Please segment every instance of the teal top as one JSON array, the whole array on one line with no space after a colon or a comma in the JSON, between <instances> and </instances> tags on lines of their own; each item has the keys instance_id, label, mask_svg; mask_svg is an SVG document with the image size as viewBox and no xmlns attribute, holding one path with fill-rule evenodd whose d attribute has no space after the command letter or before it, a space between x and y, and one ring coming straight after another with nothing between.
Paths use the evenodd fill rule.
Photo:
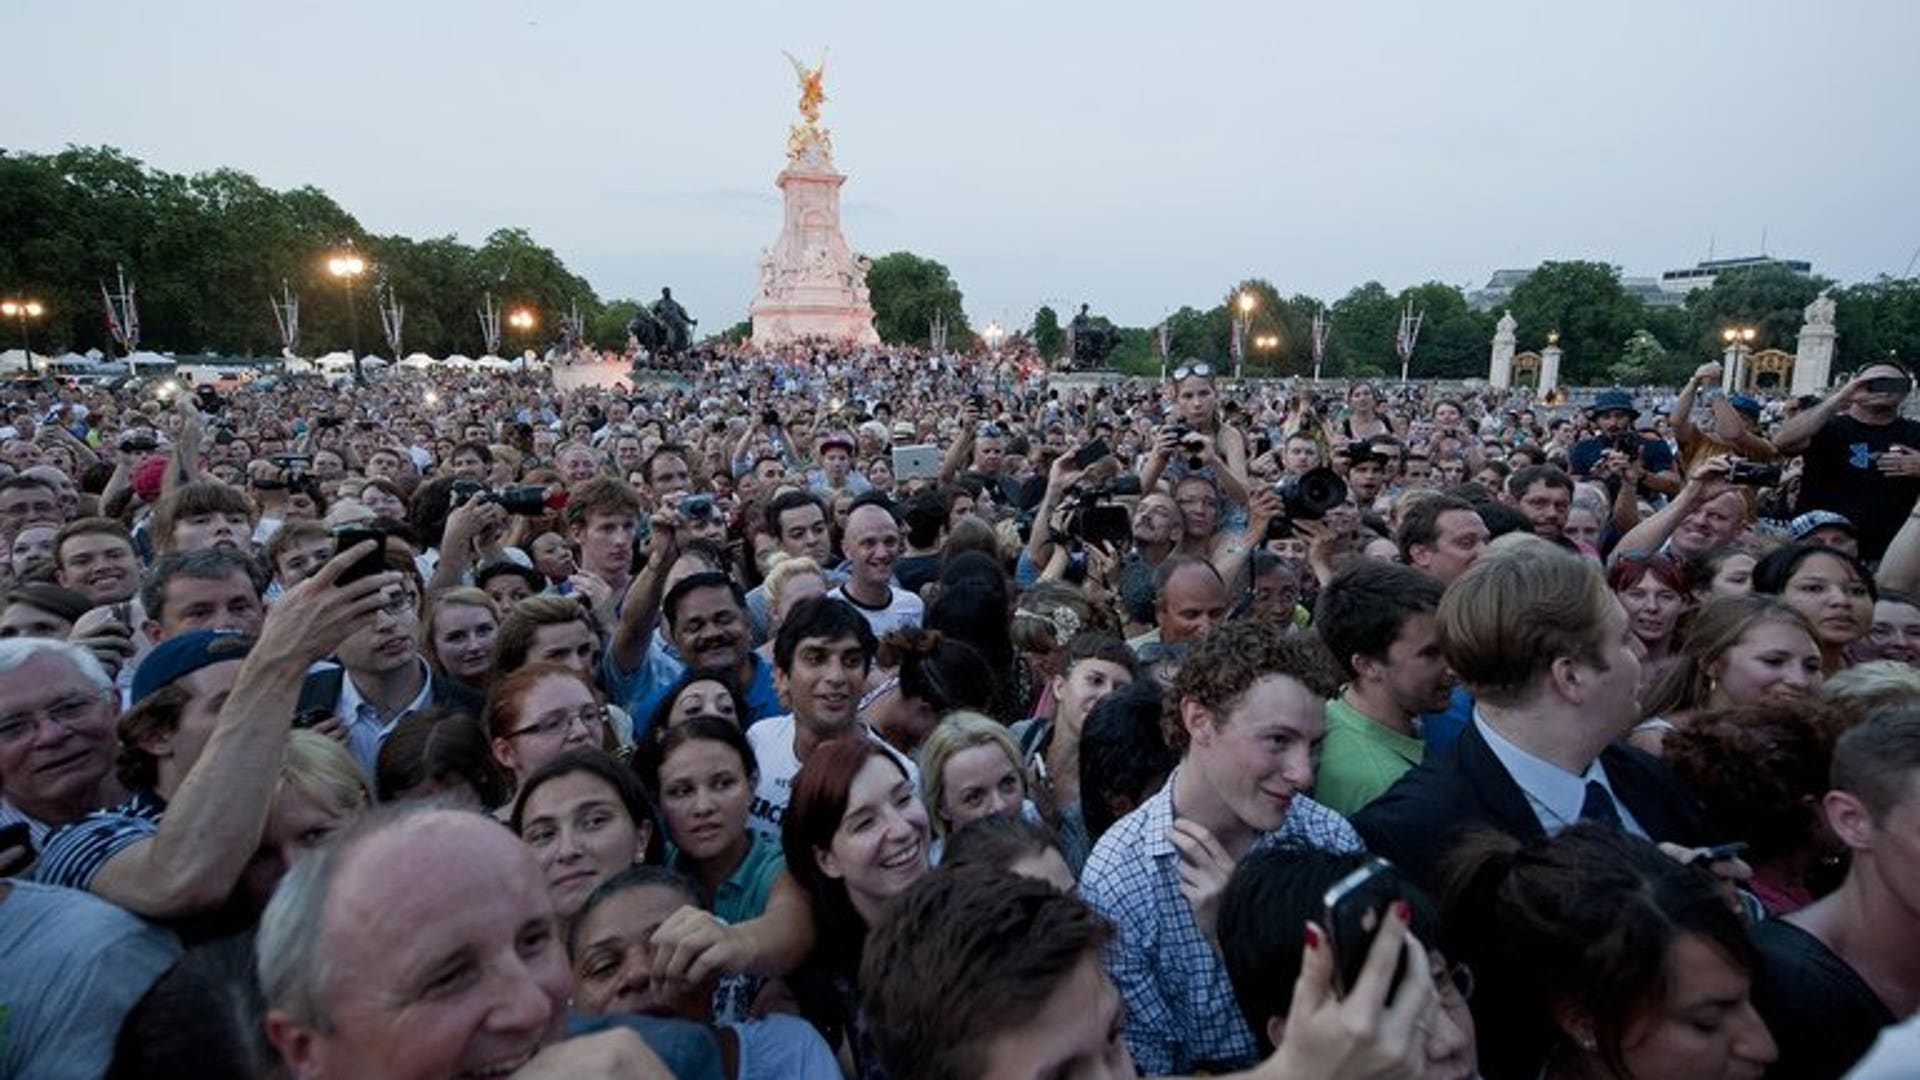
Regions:
<instances>
[{"instance_id":1,"label":"teal top","mask_svg":"<svg viewBox=\"0 0 1920 1080\"><path fill-rule=\"evenodd\" d=\"M784 867L784 857L779 844L767 836L748 830L750 846L741 862L716 890L711 909L714 915L727 924L734 925L758 917L764 912L773 883ZM675 848L668 853L667 866L686 872L683 855Z\"/></svg>"},{"instance_id":2,"label":"teal top","mask_svg":"<svg viewBox=\"0 0 1920 1080\"><path fill-rule=\"evenodd\" d=\"M1337 696L1326 703L1327 730L1316 771L1315 800L1349 817L1390 788L1401 776L1422 761L1425 746L1420 738L1397 732L1365 716Z\"/></svg>"}]
</instances>

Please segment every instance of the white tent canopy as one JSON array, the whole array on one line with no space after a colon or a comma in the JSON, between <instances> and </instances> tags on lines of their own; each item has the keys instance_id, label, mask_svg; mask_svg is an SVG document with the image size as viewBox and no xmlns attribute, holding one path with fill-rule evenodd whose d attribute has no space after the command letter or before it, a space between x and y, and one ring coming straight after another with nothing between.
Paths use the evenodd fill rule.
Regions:
<instances>
[{"instance_id":1,"label":"white tent canopy","mask_svg":"<svg viewBox=\"0 0 1920 1080\"><path fill-rule=\"evenodd\" d=\"M409 369L426 369L432 367L435 362L431 357L421 351L409 355L400 361L398 366Z\"/></svg>"}]
</instances>

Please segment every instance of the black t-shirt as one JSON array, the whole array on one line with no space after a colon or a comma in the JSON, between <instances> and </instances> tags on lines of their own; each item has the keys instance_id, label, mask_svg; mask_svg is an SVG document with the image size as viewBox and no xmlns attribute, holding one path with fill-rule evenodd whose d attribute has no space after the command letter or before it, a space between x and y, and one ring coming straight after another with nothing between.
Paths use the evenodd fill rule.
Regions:
<instances>
[{"instance_id":1,"label":"black t-shirt","mask_svg":"<svg viewBox=\"0 0 1920 1080\"><path fill-rule=\"evenodd\" d=\"M1753 928L1753 939L1762 956L1763 971L1754 984L1754 1002L1779 1047L1779 1057L1767 1074L1772 1077L1813 1080L1841 1077L1870 1049L1881 1029L1897 1021L1888 1008L1848 964L1814 936L1783 919L1770 919Z\"/></svg>"},{"instance_id":2,"label":"black t-shirt","mask_svg":"<svg viewBox=\"0 0 1920 1080\"><path fill-rule=\"evenodd\" d=\"M1920 496L1920 479L1889 477L1879 471L1870 458L1896 444L1920 450L1920 422L1901 417L1885 425L1870 425L1844 414L1834 417L1816 432L1803 452L1804 468L1795 513L1826 509L1844 515L1857 527L1861 557L1869 561L1878 560Z\"/></svg>"}]
</instances>

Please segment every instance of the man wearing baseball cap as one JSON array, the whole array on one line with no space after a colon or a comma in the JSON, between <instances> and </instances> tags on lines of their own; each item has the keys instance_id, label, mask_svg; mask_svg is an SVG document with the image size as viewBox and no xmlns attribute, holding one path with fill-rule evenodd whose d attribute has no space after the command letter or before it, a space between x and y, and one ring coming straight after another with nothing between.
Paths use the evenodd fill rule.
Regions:
<instances>
[{"instance_id":1,"label":"man wearing baseball cap","mask_svg":"<svg viewBox=\"0 0 1920 1080\"><path fill-rule=\"evenodd\" d=\"M1788 523L1788 531L1796 543L1820 545L1834 548L1857 558L1859 551L1858 530L1848 518L1841 514L1825 510L1815 510L1800 514Z\"/></svg>"},{"instance_id":2,"label":"man wearing baseball cap","mask_svg":"<svg viewBox=\"0 0 1920 1080\"><path fill-rule=\"evenodd\" d=\"M818 445L818 459L820 467L808 472L808 481L813 491L830 501L841 494L857 495L863 493L869 486L864 478L853 472L851 467L856 447L853 437L842 432L834 431L821 436Z\"/></svg>"},{"instance_id":3,"label":"man wearing baseball cap","mask_svg":"<svg viewBox=\"0 0 1920 1080\"><path fill-rule=\"evenodd\" d=\"M133 793L129 801L71 824L50 836L36 874L42 882L86 890L148 919L170 921L214 915L226 905L265 831L303 680L310 665L333 652L347 636L370 624L400 582L392 571L337 585L341 572L375 548L369 541L337 557L285 594L267 618L258 641L229 630L195 630L157 644L138 668L132 690L133 706L119 721L122 783ZM193 928L207 933L233 929L226 919L196 920Z\"/></svg>"},{"instance_id":4,"label":"man wearing baseball cap","mask_svg":"<svg viewBox=\"0 0 1920 1080\"><path fill-rule=\"evenodd\" d=\"M1605 477L1623 473L1635 463L1644 471L1640 481L1642 489L1670 496L1679 490L1680 480L1671 449L1664 441L1643 436L1634 426L1639 414L1628 391L1615 388L1600 392L1588 412L1597 429L1597 434L1576 443L1569 451L1569 470L1576 478Z\"/></svg>"}]
</instances>

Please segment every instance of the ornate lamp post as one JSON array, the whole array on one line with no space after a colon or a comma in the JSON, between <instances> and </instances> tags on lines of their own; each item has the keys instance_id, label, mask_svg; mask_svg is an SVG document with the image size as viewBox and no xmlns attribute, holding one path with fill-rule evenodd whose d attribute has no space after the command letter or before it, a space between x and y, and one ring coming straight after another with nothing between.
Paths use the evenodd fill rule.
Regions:
<instances>
[{"instance_id":1,"label":"ornate lamp post","mask_svg":"<svg viewBox=\"0 0 1920 1080\"><path fill-rule=\"evenodd\" d=\"M530 340L531 334L537 323L537 319L532 312L524 308L515 308L507 317L508 324L517 332Z\"/></svg>"},{"instance_id":2,"label":"ornate lamp post","mask_svg":"<svg viewBox=\"0 0 1920 1080\"><path fill-rule=\"evenodd\" d=\"M1758 333L1755 327L1748 326L1727 327L1722 334L1726 347L1723 365L1723 391L1730 393L1736 392L1742 388L1747 380L1746 361Z\"/></svg>"},{"instance_id":3,"label":"ornate lamp post","mask_svg":"<svg viewBox=\"0 0 1920 1080\"><path fill-rule=\"evenodd\" d=\"M342 282L346 297L349 317L350 343L350 357L353 365L356 382L365 381L359 353L357 319L357 306L354 290L355 281L368 269L365 260L349 247L346 251L330 256L327 262L328 272Z\"/></svg>"},{"instance_id":4,"label":"ornate lamp post","mask_svg":"<svg viewBox=\"0 0 1920 1080\"><path fill-rule=\"evenodd\" d=\"M19 324L28 375L35 374L30 344L29 320L39 318L45 311L44 306L36 300L28 299L24 300L10 299L0 303L0 314L16 319Z\"/></svg>"},{"instance_id":5,"label":"ornate lamp post","mask_svg":"<svg viewBox=\"0 0 1920 1080\"><path fill-rule=\"evenodd\" d=\"M1238 316L1235 326L1235 334L1232 342L1233 366L1233 375L1236 380L1241 378L1244 355L1248 341L1251 315L1257 303L1255 296L1251 292L1243 291L1237 297Z\"/></svg>"}]
</instances>

